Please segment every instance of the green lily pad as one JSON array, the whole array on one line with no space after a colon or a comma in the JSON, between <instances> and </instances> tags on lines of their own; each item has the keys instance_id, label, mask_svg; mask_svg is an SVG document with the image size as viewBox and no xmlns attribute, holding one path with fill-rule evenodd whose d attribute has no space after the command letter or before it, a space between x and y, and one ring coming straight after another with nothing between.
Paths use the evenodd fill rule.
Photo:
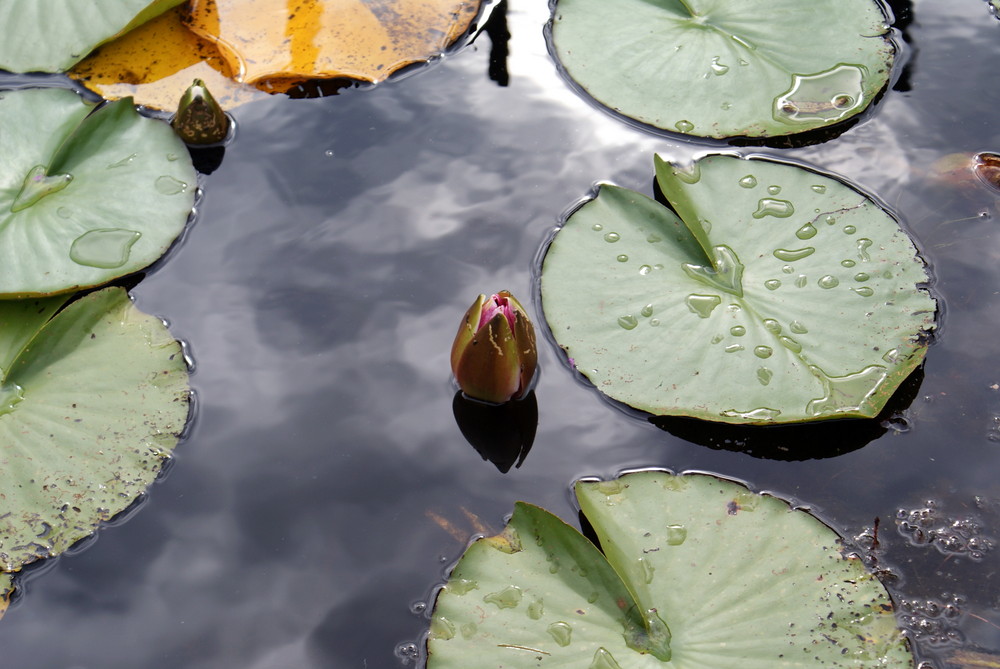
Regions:
<instances>
[{"instance_id":1,"label":"green lily pad","mask_svg":"<svg viewBox=\"0 0 1000 669\"><path fill-rule=\"evenodd\" d=\"M679 669L780 669L784 667L913 667L913 658L895 620L889 595L856 555L846 554L836 533L811 515L769 495L759 495L738 484L707 475L639 471L609 482L577 482L575 490L581 507L604 548L603 554L578 532L544 510L520 502L502 535L477 540L468 548L436 600L428 642L428 669L562 667L605 669L672 667Z\"/></svg>"},{"instance_id":2,"label":"green lily pad","mask_svg":"<svg viewBox=\"0 0 1000 669\"><path fill-rule=\"evenodd\" d=\"M782 136L836 124L863 111L887 84L895 51L883 11L874 0L657 0L559 0L554 4L551 37L554 53L572 79L600 104L635 120L661 129L710 138Z\"/></svg>"},{"instance_id":3,"label":"green lily pad","mask_svg":"<svg viewBox=\"0 0 1000 669\"><path fill-rule=\"evenodd\" d=\"M16 72L64 72L81 60L96 47L126 33L185 0L91 0L84 2L77 0L31 0L27 2L11 1L0 3L0 69Z\"/></svg>"},{"instance_id":4,"label":"green lily pad","mask_svg":"<svg viewBox=\"0 0 1000 669\"><path fill-rule=\"evenodd\" d=\"M193 205L196 177L187 149L166 123L138 115L129 98L107 104L96 110L73 93L59 88L0 92L0 153L5 157L0 168L0 284L0 298L38 296L100 285L148 266L163 255L184 228Z\"/></svg>"},{"instance_id":5,"label":"green lily pad","mask_svg":"<svg viewBox=\"0 0 1000 669\"><path fill-rule=\"evenodd\" d=\"M122 288L107 288L82 297L57 312L68 299L64 297L0 302L0 488L3 492L3 512L0 516L0 572L14 572L31 561L61 553L130 505L156 477L188 420L189 398L187 366L179 343L172 338L161 320L138 311Z\"/></svg>"},{"instance_id":6,"label":"green lily pad","mask_svg":"<svg viewBox=\"0 0 1000 669\"><path fill-rule=\"evenodd\" d=\"M765 423L876 416L897 387L923 360L929 333L935 328L936 303L925 287L929 279L912 241L888 212L858 191L833 178L791 164L715 154L682 169L657 159L657 180L673 211L640 193L603 184L596 197L574 211L552 241L543 261L541 284L543 312L556 341L600 391L621 402L656 415L688 416L731 423Z\"/></svg>"}]
</instances>

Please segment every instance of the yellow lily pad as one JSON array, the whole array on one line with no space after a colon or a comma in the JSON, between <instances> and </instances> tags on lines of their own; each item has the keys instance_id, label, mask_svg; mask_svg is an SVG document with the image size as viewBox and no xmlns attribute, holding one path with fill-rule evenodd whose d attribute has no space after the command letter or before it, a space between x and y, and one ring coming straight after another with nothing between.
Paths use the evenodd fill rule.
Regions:
<instances>
[{"instance_id":1,"label":"yellow lily pad","mask_svg":"<svg viewBox=\"0 0 1000 669\"><path fill-rule=\"evenodd\" d=\"M116 99L132 96L138 104L158 109L173 111L187 88L195 78L203 80L223 108L230 109L267 94L253 87L238 83L233 78L233 71L212 42L196 35L188 29L183 20L186 9L179 7L164 14L99 49L67 73L106 99Z\"/></svg>"},{"instance_id":2,"label":"yellow lily pad","mask_svg":"<svg viewBox=\"0 0 1000 669\"><path fill-rule=\"evenodd\" d=\"M194 32L214 42L242 82L253 83L275 79L348 78L376 83L404 67L438 56L470 30L479 14L483 0L305 0L292 4L284 0L192 0L189 26Z\"/></svg>"}]
</instances>

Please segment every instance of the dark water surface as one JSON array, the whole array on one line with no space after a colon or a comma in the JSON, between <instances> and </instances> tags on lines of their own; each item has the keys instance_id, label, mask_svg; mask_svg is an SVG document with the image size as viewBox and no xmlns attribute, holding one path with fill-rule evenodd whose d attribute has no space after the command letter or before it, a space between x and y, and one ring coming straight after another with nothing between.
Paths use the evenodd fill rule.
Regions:
<instances>
[{"instance_id":1,"label":"dark water surface","mask_svg":"<svg viewBox=\"0 0 1000 669\"><path fill-rule=\"evenodd\" d=\"M1000 25L982 0L917 0L909 28L911 67L874 113L833 141L798 150L752 149L814 164L856 182L897 209L933 267L945 314L909 406L884 423L866 422L860 429L818 425L780 436L791 449L783 455L756 432L749 454L724 449L738 435L671 423L665 430L618 410L572 376L548 341L541 345L536 442L521 467L502 474L467 444L454 421L448 354L459 319L478 293L508 288L529 303L536 252L562 212L602 179L649 193L654 150L676 160L703 153L706 147L650 135L601 113L567 88L547 54L541 27L548 15L543 0L511 0L509 87L488 79L489 40L483 35L475 45L404 81L314 100L272 99L234 110L240 129L219 170L205 179L199 219L167 262L133 290L139 307L166 318L196 359L197 422L147 503L125 523L106 529L85 551L58 559L26 580L26 592L0 623L0 667L24 669L358 669L400 666L428 624L420 610L474 532L499 530L516 500L527 500L572 521L569 487L575 478L649 466L712 471L807 504L849 539L871 533L878 517L878 559L915 635L921 658L942 669L958 647L1000 651L1000 217L997 196L977 186L961 190L935 181L929 167L946 153L1000 150L996 64L1000 59ZM542 324L536 300L528 309Z\"/></svg>"}]
</instances>

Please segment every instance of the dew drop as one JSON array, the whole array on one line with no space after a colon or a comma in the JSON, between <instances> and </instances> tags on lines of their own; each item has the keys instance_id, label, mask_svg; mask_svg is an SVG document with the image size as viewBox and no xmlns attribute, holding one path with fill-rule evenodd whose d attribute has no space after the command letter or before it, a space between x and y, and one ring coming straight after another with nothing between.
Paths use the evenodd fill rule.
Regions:
<instances>
[{"instance_id":1,"label":"dew drop","mask_svg":"<svg viewBox=\"0 0 1000 669\"><path fill-rule=\"evenodd\" d=\"M648 317L652 315L653 311L653 304L648 304L641 308L640 312L643 317Z\"/></svg>"},{"instance_id":2,"label":"dew drop","mask_svg":"<svg viewBox=\"0 0 1000 669\"><path fill-rule=\"evenodd\" d=\"M778 321L774 319L765 319L763 322L765 329L772 334L776 335L781 333L782 327Z\"/></svg>"},{"instance_id":3,"label":"dew drop","mask_svg":"<svg viewBox=\"0 0 1000 669\"><path fill-rule=\"evenodd\" d=\"M61 174L47 175L45 166L39 165L32 168L26 175L21 188L10 207L11 213L16 213L33 205L43 198L59 191L69 185L73 178L71 174Z\"/></svg>"},{"instance_id":4,"label":"dew drop","mask_svg":"<svg viewBox=\"0 0 1000 669\"><path fill-rule=\"evenodd\" d=\"M827 188L825 185L812 185L811 188L815 193L822 194L826 192Z\"/></svg>"},{"instance_id":5,"label":"dew drop","mask_svg":"<svg viewBox=\"0 0 1000 669\"><path fill-rule=\"evenodd\" d=\"M727 111L731 109L732 109L732 105L729 101L724 101L724 102L720 104L720 109Z\"/></svg>"},{"instance_id":6,"label":"dew drop","mask_svg":"<svg viewBox=\"0 0 1000 669\"><path fill-rule=\"evenodd\" d=\"M659 326L660 324L660 320L655 318L654 318L650 320L649 324L654 327Z\"/></svg>"},{"instance_id":7,"label":"dew drop","mask_svg":"<svg viewBox=\"0 0 1000 669\"><path fill-rule=\"evenodd\" d=\"M692 312L703 318L708 318L714 309L721 304L721 297L714 295L708 295L690 294L685 300L688 307Z\"/></svg>"},{"instance_id":8,"label":"dew drop","mask_svg":"<svg viewBox=\"0 0 1000 669\"><path fill-rule=\"evenodd\" d=\"M687 530L685 526L677 524L678 525L668 525L666 528L666 543L671 546L676 546L681 545L685 542L687 535Z\"/></svg>"},{"instance_id":9,"label":"dew drop","mask_svg":"<svg viewBox=\"0 0 1000 669\"><path fill-rule=\"evenodd\" d=\"M801 274L796 277L794 284L797 288L804 288L807 284L807 277Z\"/></svg>"},{"instance_id":10,"label":"dew drop","mask_svg":"<svg viewBox=\"0 0 1000 669\"><path fill-rule=\"evenodd\" d=\"M773 421L781 414L780 410L764 407L759 407L754 409L740 411L736 410L728 410L721 412L723 416L738 418L746 420L761 421Z\"/></svg>"},{"instance_id":11,"label":"dew drop","mask_svg":"<svg viewBox=\"0 0 1000 669\"><path fill-rule=\"evenodd\" d=\"M857 247L859 260L864 261L862 262L870 261L870 256L867 251L873 244L873 240L866 238L861 238L857 240Z\"/></svg>"},{"instance_id":12,"label":"dew drop","mask_svg":"<svg viewBox=\"0 0 1000 669\"><path fill-rule=\"evenodd\" d=\"M765 359L769 358L773 354L773 350L770 346L755 346L754 353L758 358Z\"/></svg>"},{"instance_id":13,"label":"dew drop","mask_svg":"<svg viewBox=\"0 0 1000 669\"><path fill-rule=\"evenodd\" d=\"M156 190L162 194L167 195L171 195L183 193L188 188L187 184L170 176L164 175L157 178L155 185Z\"/></svg>"},{"instance_id":14,"label":"dew drop","mask_svg":"<svg viewBox=\"0 0 1000 669\"><path fill-rule=\"evenodd\" d=\"M712 57L711 69L714 75L719 76L725 75L729 70L729 66L720 63L720 57Z\"/></svg>"},{"instance_id":15,"label":"dew drop","mask_svg":"<svg viewBox=\"0 0 1000 669\"><path fill-rule=\"evenodd\" d=\"M681 120L675 123L675 127L678 131L682 133L686 133L691 132L694 128L694 124L687 120Z\"/></svg>"},{"instance_id":16,"label":"dew drop","mask_svg":"<svg viewBox=\"0 0 1000 669\"><path fill-rule=\"evenodd\" d=\"M472 622L469 622L464 624L460 627L460 631L462 635L463 639L467 640L474 636L477 632L478 628L476 624Z\"/></svg>"},{"instance_id":17,"label":"dew drop","mask_svg":"<svg viewBox=\"0 0 1000 669\"><path fill-rule=\"evenodd\" d=\"M738 352L745 349L742 345L738 344L733 344L725 347L724 351L727 353L733 353Z\"/></svg>"},{"instance_id":18,"label":"dew drop","mask_svg":"<svg viewBox=\"0 0 1000 669\"><path fill-rule=\"evenodd\" d=\"M758 209L751 215L756 219L760 219L766 216L772 216L778 218L786 218L791 216L794 212L794 207L790 201L771 198L761 198L758 203Z\"/></svg>"},{"instance_id":19,"label":"dew drop","mask_svg":"<svg viewBox=\"0 0 1000 669\"><path fill-rule=\"evenodd\" d=\"M471 591L471 590L478 589L479 585L477 581L463 578L456 579L450 579L445 588L449 591L459 595L464 595Z\"/></svg>"},{"instance_id":20,"label":"dew drop","mask_svg":"<svg viewBox=\"0 0 1000 669\"><path fill-rule=\"evenodd\" d=\"M65 207L59 207L57 210L57 214L60 218L67 219L72 218L72 212L69 208Z\"/></svg>"},{"instance_id":21,"label":"dew drop","mask_svg":"<svg viewBox=\"0 0 1000 669\"><path fill-rule=\"evenodd\" d=\"M780 336L779 339L780 343L794 353L799 353L802 349L801 344L789 337L785 336Z\"/></svg>"},{"instance_id":22,"label":"dew drop","mask_svg":"<svg viewBox=\"0 0 1000 669\"><path fill-rule=\"evenodd\" d=\"M571 642L572 628L568 623L560 621L548 626L547 631L559 646L564 647L569 646Z\"/></svg>"},{"instance_id":23,"label":"dew drop","mask_svg":"<svg viewBox=\"0 0 1000 669\"><path fill-rule=\"evenodd\" d=\"M592 230L596 231L600 231L603 230L603 225L599 223L595 223L592 227Z\"/></svg>"},{"instance_id":24,"label":"dew drop","mask_svg":"<svg viewBox=\"0 0 1000 669\"><path fill-rule=\"evenodd\" d=\"M865 282L870 279L870 275L864 272L859 272L854 276L854 280L858 282Z\"/></svg>"},{"instance_id":25,"label":"dew drop","mask_svg":"<svg viewBox=\"0 0 1000 669\"><path fill-rule=\"evenodd\" d=\"M768 385L773 376L772 371L765 367L761 367L757 369L756 375L759 383L764 386Z\"/></svg>"},{"instance_id":26,"label":"dew drop","mask_svg":"<svg viewBox=\"0 0 1000 669\"><path fill-rule=\"evenodd\" d=\"M623 263L627 262L629 258L628 255L624 254L619 254L616 259L619 263Z\"/></svg>"},{"instance_id":27,"label":"dew drop","mask_svg":"<svg viewBox=\"0 0 1000 669\"><path fill-rule=\"evenodd\" d=\"M740 186L744 188L749 189L756 187L757 183L757 179L752 175L747 175L742 178L738 182Z\"/></svg>"},{"instance_id":28,"label":"dew drop","mask_svg":"<svg viewBox=\"0 0 1000 669\"><path fill-rule=\"evenodd\" d=\"M882 357L883 360L888 363L893 364L897 362L899 358L899 350L894 348L889 351L884 355Z\"/></svg>"},{"instance_id":29,"label":"dew drop","mask_svg":"<svg viewBox=\"0 0 1000 669\"><path fill-rule=\"evenodd\" d=\"M0 386L0 416L12 413L15 408L24 398L24 391L22 387L11 381Z\"/></svg>"},{"instance_id":30,"label":"dew drop","mask_svg":"<svg viewBox=\"0 0 1000 669\"><path fill-rule=\"evenodd\" d=\"M730 328L730 334L735 337L743 337L746 333L746 328L742 326L734 326Z\"/></svg>"},{"instance_id":31,"label":"dew drop","mask_svg":"<svg viewBox=\"0 0 1000 669\"><path fill-rule=\"evenodd\" d=\"M771 279L764 282L765 287L770 290L777 290L781 285L781 281L777 279Z\"/></svg>"},{"instance_id":32,"label":"dew drop","mask_svg":"<svg viewBox=\"0 0 1000 669\"><path fill-rule=\"evenodd\" d=\"M773 116L780 121L792 123L801 122L833 122L844 118L863 104L863 69L854 65L841 64L829 70L809 75L793 75L789 90L775 98L773 104Z\"/></svg>"},{"instance_id":33,"label":"dew drop","mask_svg":"<svg viewBox=\"0 0 1000 669\"><path fill-rule=\"evenodd\" d=\"M860 296L865 297L871 297L874 295L874 291L871 287L865 286L860 287L851 289Z\"/></svg>"},{"instance_id":34,"label":"dew drop","mask_svg":"<svg viewBox=\"0 0 1000 669\"><path fill-rule=\"evenodd\" d=\"M657 243L662 241L662 237L654 233L652 233L647 237L646 241L649 243Z\"/></svg>"},{"instance_id":35,"label":"dew drop","mask_svg":"<svg viewBox=\"0 0 1000 669\"><path fill-rule=\"evenodd\" d=\"M626 330L631 330L635 328L638 324L638 320L634 316L630 315L626 315L618 318L618 322L619 326Z\"/></svg>"},{"instance_id":36,"label":"dew drop","mask_svg":"<svg viewBox=\"0 0 1000 669\"><path fill-rule=\"evenodd\" d=\"M532 601L527 608L527 613L530 619L535 620L539 620L544 614L544 605L542 599L537 599Z\"/></svg>"},{"instance_id":37,"label":"dew drop","mask_svg":"<svg viewBox=\"0 0 1000 669\"><path fill-rule=\"evenodd\" d=\"M846 259L841 261L841 265L847 268L850 268L855 266L856 264L854 260L848 259Z\"/></svg>"},{"instance_id":38,"label":"dew drop","mask_svg":"<svg viewBox=\"0 0 1000 669\"><path fill-rule=\"evenodd\" d=\"M831 215L829 215L824 218L825 223L828 225L834 225L836 222L837 218Z\"/></svg>"},{"instance_id":39,"label":"dew drop","mask_svg":"<svg viewBox=\"0 0 1000 669\"><path fill-rule=\"evenodd\" d=\"M500 591L488 594L483 597L483 601L495 605L501 609L515 608L520 604L522 597L522 590L516 586L509 586Z\"/></svg>"},{"instance_id":40,"label":"dew drop","mask_svg":"<svg viewBox=\"0 0 1000 669\"><path fill-rule=\"evenodd\" d=\"M711 340L711 344L717 344L721 342L724 338L724 336L720 334L716 334Z\"/></svg>"},{"instance_id":41,"label":"dew drop","mask_svg":"<svg viewBox=\"0 0 1000 669\"><path fill-rule=\"evenodd\" d=\"M664 265L658 263L653 266L653 268L657 270L662 270L664 267Z\"/></svg>"},{"instance_id":42,"label":"dew drop","mask_svg":"<svg viewBox=\"0 0 1000 669\"><path fill-rule=\"evenodd\" d=\"M821 288L828 289L836 288L839 284L839 280L835 277L831 275L825 275L819 279L817 283Z\"/></svg>"},{"instance_id":43,"label":"dew drop","mask_svg":"<svg viewBox=\"0 0 1000 669\"><path fill-rule=\"evenodd\" d=\"M592 662L587 669L621 669L621 665L615 660L609 651L602 647L599 647L595 653Z\"/></svg>"},{"instance_id":44,"label":"dew drop","mask_svg":"<svg viewBox=\"0 0 1000 669\"><path fill-rule=\"evenodd\" d=\"M332 157L335 155L333 150L332 149L328 149L324 151L324 156L330 158L328 157Z\"/></svg>"},{"instance_id":45,"label":"dew drop","mask_svg":"<svg viewBox=\"0 0 1000 669\"><path fill-rule=\"evenodd\" d=\"M614 243L620 241L620 235L615 232L609 232L604 235L604 240L609 243Z\"/></svg>"},{"instance_id":46,"label":"dew drop","mask_svg":"<svg viewBox=\"0 0 1000 669\"><path fill-rule=\"evenodd\" d=\"M783 273L788 274L792 274L794 271L794 267L793 267L789 265L784 265L781 269Z\"/></svg>"},{"instance_id":47,"label":"dew drop","mask_svg":"<svg viewBox=\"0 0 1000 669\"><path fill-rule=\"evenodd\" d=\"M852 235L856 233L857 229L855 226L851 225L846 225L843 229L844 234Z\"/></svg>"},{"instance_id":48,"label":"dew drop","mask_svg":"<svg viewBox=\"0 0 1000 669\"><path fill-rule=\"evenodd\" d=\"M789 325L790 332L797 334L804 334L808 333L808 329L802 324L798 321L792 321Z\"/></svg>"},{"instance_id":49,"label":"dew drop","mask_svg":"<svg viewBox=\"0 0 1000 669\"><path fill-rule=\"evenodd\" d=\"M638 561L639 570L645 583L649 584L653 581L655 569L645 558L639 558Z\"/></svg>"},{"instance_id":50,"label":"dew drop","mask_svg":"<svg viewBox=\"0 0 1000 669\"><path fill-rule=\"evenodd\" d=\"M127 166L132 163L135 158L136 158L136 154L132 154L128 156L108 165L106 169L112 169Z\"/></svg>"},{"instance_id":51,"label":"dew drop","mask_svg":"<svg viewBox=\"0 0 1000 669\"><path fill-rule=\"evenodd\" d=\"M777 249L773 251L773 255L778 259L783 261L790 262L801 260L811 255L815 252L815 248L811 247L804 247L800 249Z\"/></svg>"},{"instance_id":52,"label":"dew drop","mask_svg":"<svg viewBox=\"0 0 1000 669\"><path fill-rule=\"evenodd\" d=\"M778 195L781 191L781 187L777 185L770 185L772 186L768 186L767 190L769 194L774 195Z\"/></svg>"},{"instance_id":53,"label":"dew drop","mask_svg":"<svg viewBox=\"0 0 1000 669\"><path fill-rule=\"evenodd\" d=\"M88 231L74 240L70 250L70 258L78 264L92 267L108 269L120 267L128 261L131 248L141 236L141 232L118 228L102 228Z\"/></svg>"},{"instance_id":54,"label":"dew drop","mask_svg":"<svg viewBox=\"0 0 1000 669\"><path fill-rule=\"evenodd\" d=\"M437 639L448 640L454 638L456 630L454 624L445 617L439 615L432 618L430 625L430 636Z\"/></svg>"},{"instance_id":55,"label":"dew drop","mask_svg":"<svg viewBox=\"0 0 1000 669\"><path fill-rule=\"evenodd\" d=\"M806 223L795 232L796 237L802 240L806 240L810 239L816 235L819 231L810 223Z\"/></svg>"},{"instance_id":56,"label":"dew drop","mask_svg":"<svg viewBox=\"0 0 1000 669\"><path fill-rule=\"evenodd\" d=\"M638 270L640 275L647 275L652 271L652 267L648 265L641 265Z\"/></svg>"}]
</instances>

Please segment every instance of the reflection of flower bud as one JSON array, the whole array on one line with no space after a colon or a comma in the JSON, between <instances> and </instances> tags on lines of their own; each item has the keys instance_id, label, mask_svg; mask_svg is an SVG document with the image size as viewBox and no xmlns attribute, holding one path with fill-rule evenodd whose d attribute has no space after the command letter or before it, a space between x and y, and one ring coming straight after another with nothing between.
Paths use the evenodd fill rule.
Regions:
<instances>
[{"instance_id":1,"label":"reflection of flower bud","mask_svg":"<svg viewBox=\"0 0 1000 669\"><path fill-rule=\"evenodd\" d=\"M484 459L492 462L501 473L507 473L512 467L520 467L532 447L538 423L538 407L534 392L530 391L517 401L500 404L492 404L470 399L461 391L456 393L453 402L453 412L459 428L466 439Z\"/></svg>"},{"instance_id":2,"label":"reflection of flower bud","mask_svg":"<svg viewBox=\"0 0 1000 669\"><path fill-rule=\"evenodd\" d=\"M462 391L469 397L489 402L500 403L519 398L527 392L537 366L537 354L533 327L522 306L506 290L488 297L481 295L467 312L457 334L451 353L452 370Z\"/></svg>"},{"instance_id":3,"label":"reflection of flower bud","mask_svg":"<svg viewBox=\"0 0 1000 669\"><path fill-rule=\"evenodd\" d=\"M215 144L223 141L229 132L229 118L208 90L203 81L196 78L193 83L182 96L177 112L170 123L175 131L185 143L195 145Z\"/></svg>"}]
</instances>

